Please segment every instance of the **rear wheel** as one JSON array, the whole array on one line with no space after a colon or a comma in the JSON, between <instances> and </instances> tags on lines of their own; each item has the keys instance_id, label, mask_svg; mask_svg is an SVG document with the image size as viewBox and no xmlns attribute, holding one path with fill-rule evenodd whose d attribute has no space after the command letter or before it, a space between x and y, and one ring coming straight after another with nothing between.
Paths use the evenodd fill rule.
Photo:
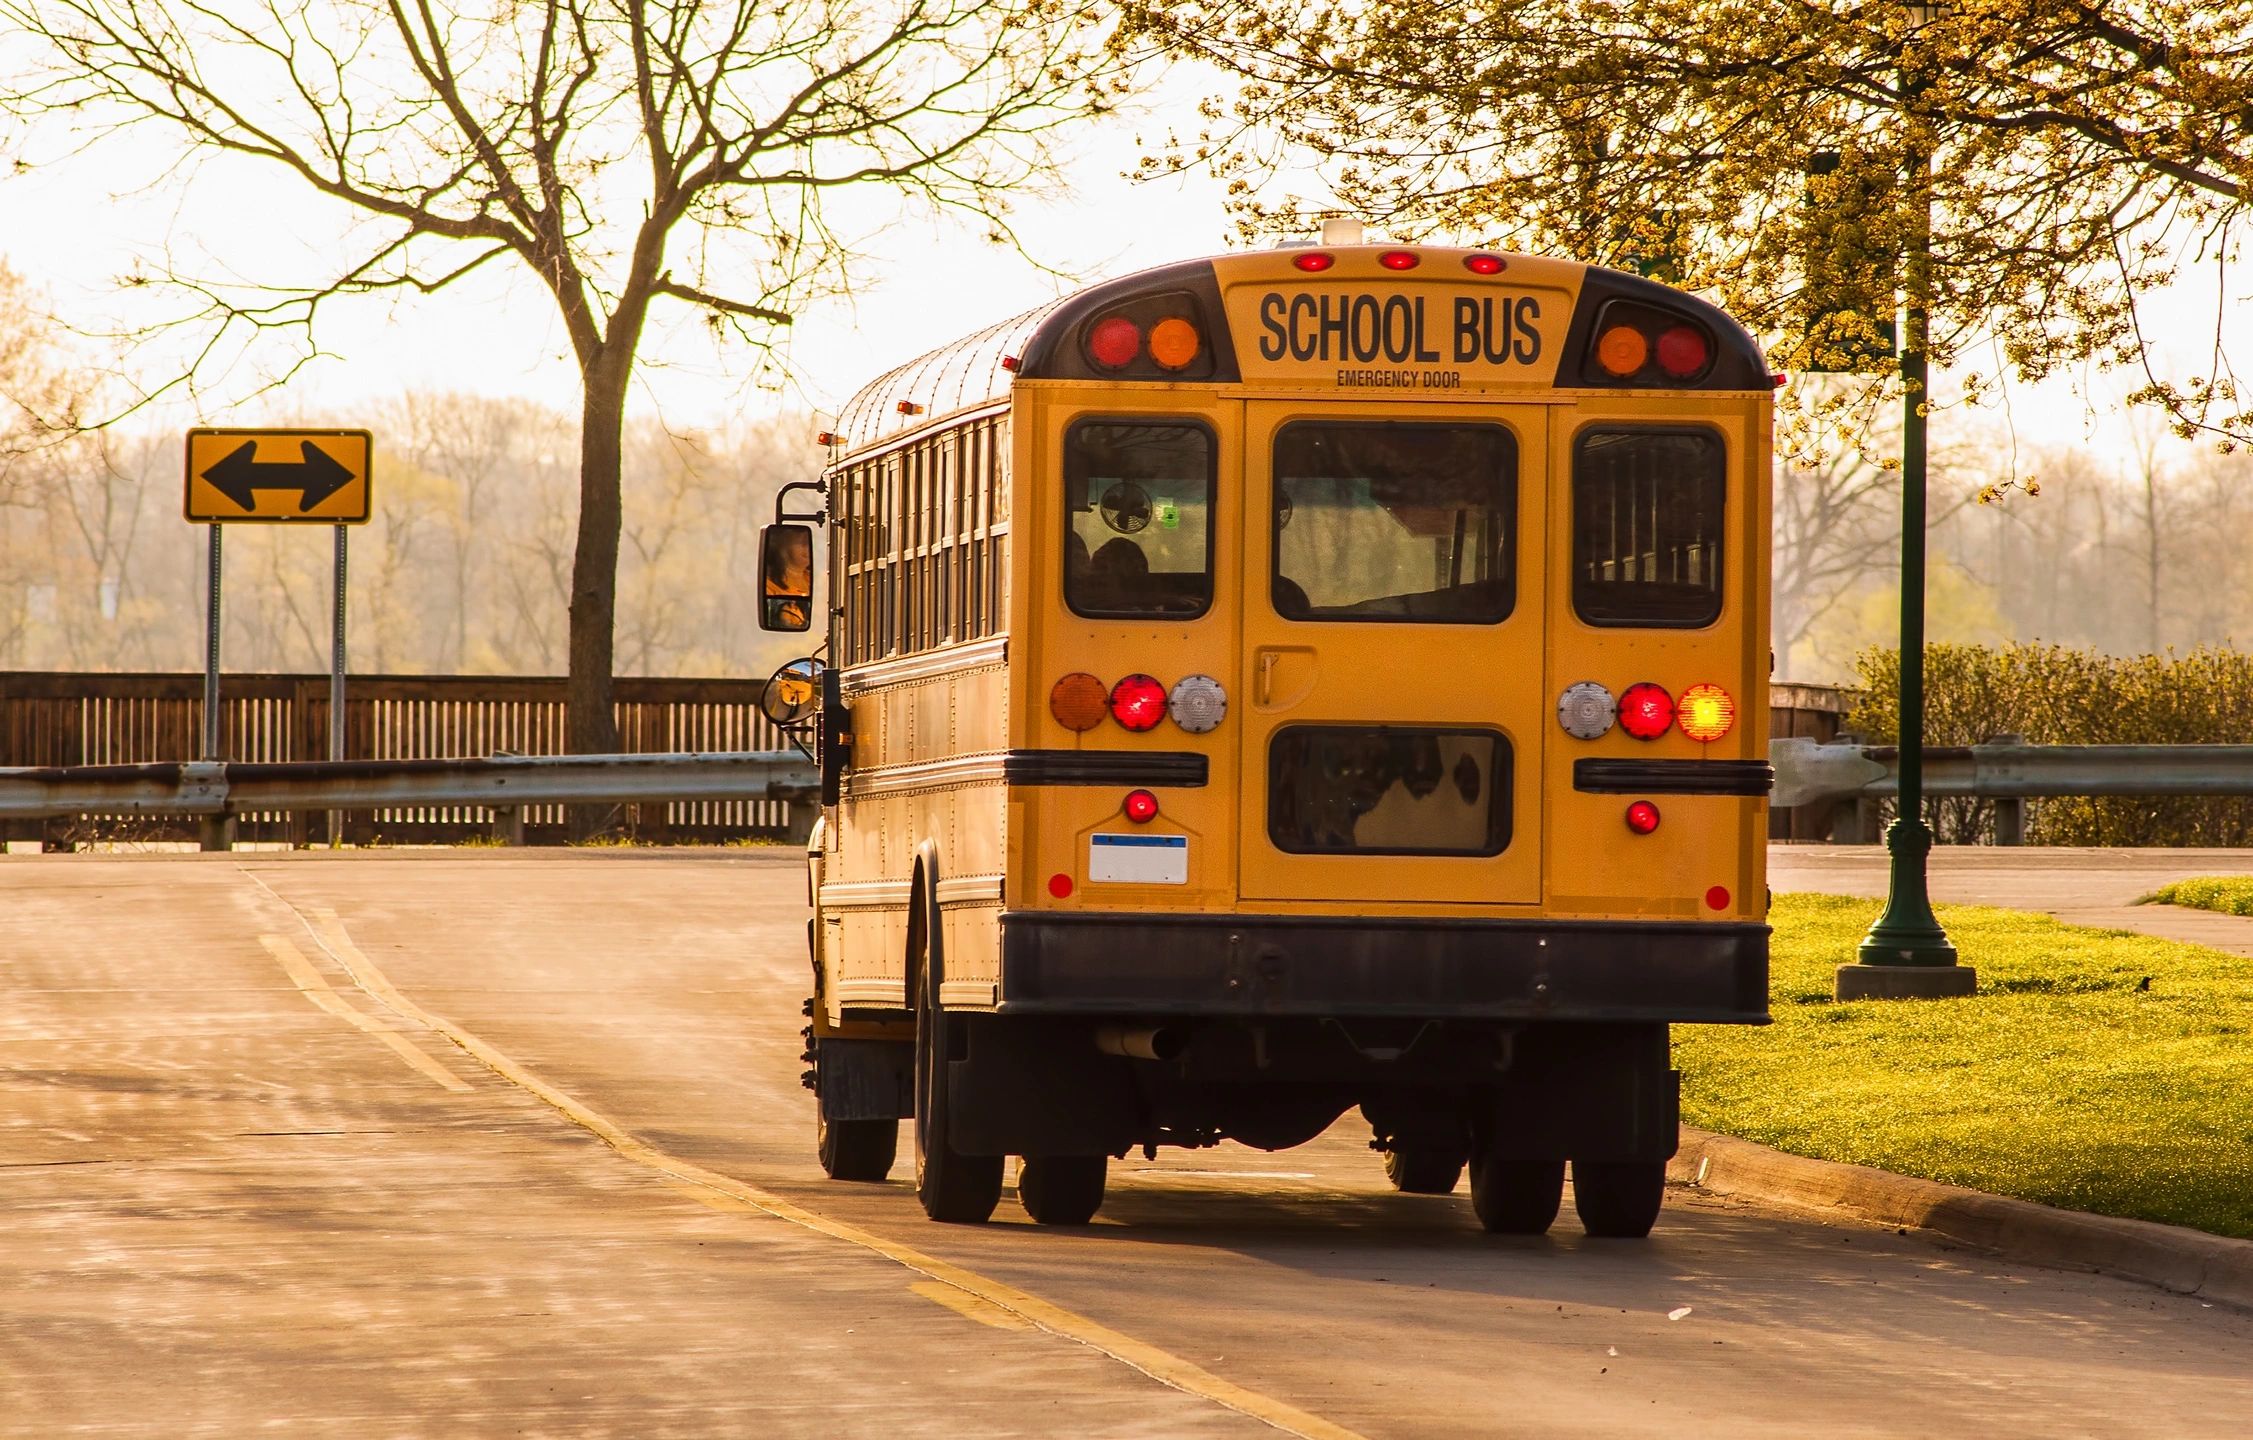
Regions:
<instances>
[{"instance_id":1,"label":"rear wheel","mask_svg":"<svg viewBox=\"0 0 2253 1440\"><path fill-rule=\"evenodd\" d=\"M1472 1205L1484 1229L1493 1234L1536 1235L1545 1233L1556 1218L1561 1205L1565 1165L1563 1160L1532 1159L1512 1154L1490 1143L1475 1147L1470 1161Z\"/></svg>"},{"instance_id":2,"label":"rear wheel","mask_svg":"<svg viewBox=\"0 0 2253 1440\"><path fill-rule=\"evenodd\" d=\"M887 1178L896 1158L899 1123L896 1119L832 1121L820 1117L817 1103L817 1152L823 1170L829 1178L846 1181L881 1182Z\"/></svg>"},{"instance_id":3,"label":"rear wheel","mask_svg":"<svg viewBox=\"0 0 2253 1440\"><path fill-rule=\"evenodd\" d=\"M917 1195L928 1218L949 1223L982 1223L990 1217L1001 1196L1004 1157L963 1155L953 1149L945 1068L949 1055L948 1017L937 1005L930 965L919 966L914 1069L915 1107L914 1133Z\"/></svg>"},{"instance_id":4,"label":"rear wheel","mask_svg":"<svg viewBox=\"0 0 2253 1440\"><path fill-rule=\"evenodd\" d=\"M1108 1157L1100 1156L1026 1157L1021 1164L1017 1187L1019 1198L1028 1216L1042 1225L1086 1225L1098 1211L1105 1195Z\"/></svg>"},{"instance_id":5,"label":"rear wheel","mask_svg":"<svg viewBox=\"0 0 2253 1440\"><path fill-rule=\"evenodd\" d=\"M1458 1147L1405 1146L1389 1149L1384 1156L1385 1173L1395 1189L1405 1193L1424 1194L1448 1194L1453 1192L1465 1167L1465 1156Z\"/></svg>"},{"instance_id":6,"label":"rear wheel","mask_svg":"<svg viewBox=\"0 0 2253 1440\"><path fill-rule=\"evenodd\" d=\"M1666 1165L1664 1161L1612 1161L1596 1162L1575 1160L1572 1165L1575 1209L1587 1234L1598 1237L1642 1239L1648 1235L1663 1205Z\"/></svg>"}]
</instances>

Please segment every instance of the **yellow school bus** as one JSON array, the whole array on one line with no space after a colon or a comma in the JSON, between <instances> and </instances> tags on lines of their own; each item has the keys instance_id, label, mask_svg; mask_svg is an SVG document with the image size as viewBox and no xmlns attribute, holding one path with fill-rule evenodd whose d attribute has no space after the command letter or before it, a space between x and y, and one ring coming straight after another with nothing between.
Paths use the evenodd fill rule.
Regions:
<instances>
[{"instance_id":1,"label":"yellow school bus","mask_svg":"<svg viewBox=\"0 0 2253 1440\"><path fill-rule=\"evenodd\" d=\"M1679 1118L1668 1026L1767 1020L1765 737L1771 380L1752 338L1708 302L1638 277L1551 258L1425 246L1300 246L1170 265L1101 284L909 362L869 384L841 414L822 484L827 643L779 705L821 760L824 806L810 846L808 1050L821 1164L836 1179L883 1180L910 1116L919 1201L936 1220L988 1219L1014 1155L1021 1203L1037 1222L1084 1224L1102 1204L1108 1159L1161 1146L1298 1146L1357 1109L1396 1187L1444 1193L1469 1169L1472 1208L1488 1231L1538 1234L1556 1219L1570 1163L1576 1211L1589 1234L1643 1236L1657 1218ZM806 526L778 522L761 551L770 628L806 622Z\"/></svg>"}]
</instances>

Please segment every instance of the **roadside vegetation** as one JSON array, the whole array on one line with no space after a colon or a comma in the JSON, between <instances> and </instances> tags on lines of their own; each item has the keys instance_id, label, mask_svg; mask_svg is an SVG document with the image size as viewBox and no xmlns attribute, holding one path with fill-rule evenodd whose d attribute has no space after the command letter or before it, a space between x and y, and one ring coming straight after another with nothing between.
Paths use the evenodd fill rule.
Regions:
<instances>
[{"instance_id":1,"label":"roadside vegetation","mask_svg":"<svg viewBox=\"0 0 2253 1440\"><path fill-rule=\"evenodd\" d=\"M2162 887L2148 898L2148 902L2204 909L2230 915L2253 916L2253 876L2227 876L2223 877L2197 877L2171 883Z\"/></svg>"},{"instance_id":2,"label":"roadside vegetation","mask_svg":"<svg viewBox=\"0 0 2253 1440\"><path fill-rule=\"evenodd\" d=\"M1879 901L1797 893L1775 898L1771 1028L1679 1027L1676 1036L1686 1122L1809 1156L1864 1165L2066 1208L2253 1236L2253 960L2182 942L2061 924L2047 917L1987 907L1936 907L1962 955L1979 970L1979 995L1966 1001L1833 1003L1834 967L1851 956Z\"/></svg>"}]
</instances>

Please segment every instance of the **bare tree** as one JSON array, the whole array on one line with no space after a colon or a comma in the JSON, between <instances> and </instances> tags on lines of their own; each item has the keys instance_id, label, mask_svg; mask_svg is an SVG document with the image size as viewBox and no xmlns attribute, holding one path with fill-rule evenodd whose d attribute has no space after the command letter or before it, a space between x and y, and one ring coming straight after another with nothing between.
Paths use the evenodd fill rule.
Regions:
<instances>
[{"instance_id":1,"label":"bare tree","mask_svg":"<svg viewBox=\"0 0 2253 1440\"><path fill-rule=\"evenodd\" d=\"M654 307L685 304L753 347L764 347L810 293L841 282L848 249L825 215L824 196L846 185L885 185L1000 221L1010 191L1051 167L1045 137L1057 124L1107 108L1124 71L1090 0L780 0L771 6L684 0L549 0L465 8L419 0L0 0L0 25L21 29L42 69L0 96L17 116L59 118L101 138L165 131L191 151L261 161L278 184L361 212L360 247L311 284L247 286L181 272L155 276L188 299L175 321L202 337L193 363L170 383L196 387L241 347L280 332L301 364L322 311L341 296L440 290L495 262L522 264L552 296L582 376L578 510L569 599L570 744L583 752L615 744L611 689L620 519L621 435L628 385Z\"/></svg>"}]
</instances>

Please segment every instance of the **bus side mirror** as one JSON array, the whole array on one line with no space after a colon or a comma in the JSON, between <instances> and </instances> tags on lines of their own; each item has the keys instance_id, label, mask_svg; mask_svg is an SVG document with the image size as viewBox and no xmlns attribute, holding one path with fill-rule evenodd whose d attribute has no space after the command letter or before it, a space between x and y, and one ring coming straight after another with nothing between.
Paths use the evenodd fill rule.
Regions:
<instances>
[{"instance_id":1,"label":"bus side mirror","mask_svg":"<svg viewBox=\"0 0 2253 1440\"><path fill-rule=\"evenodd\" d=\"M802 632L810 629L813 585L812 565L813 533L809 525L795 523L774 523L761 528L759 577L761 594L760 626L764 631Z\"/></svg>"}]
</instances>

